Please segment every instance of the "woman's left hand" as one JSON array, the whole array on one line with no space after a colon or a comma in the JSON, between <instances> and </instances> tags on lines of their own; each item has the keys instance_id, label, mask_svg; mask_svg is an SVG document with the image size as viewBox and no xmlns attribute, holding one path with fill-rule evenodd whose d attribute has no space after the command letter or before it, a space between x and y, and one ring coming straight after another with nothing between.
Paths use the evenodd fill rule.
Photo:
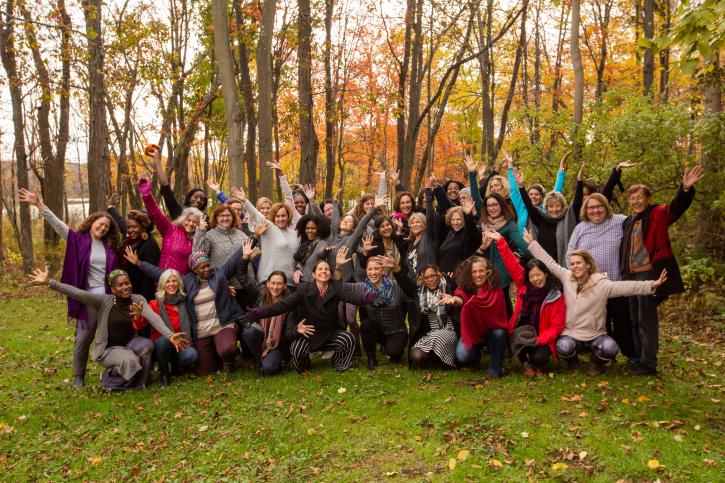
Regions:
<instances>
[{"instance_id":1,"label":"woman's left hand","mask_svg":"<svg viewBox=\"0 0 725 483\"><path fill-rule=\"evenodd\" d=\"M667 279L667 270L663 269L660 275L660 277L652 282L652 286L653 290L655 290L665 283Z\"/></svg>"},{"instance_id":2,"label":"woman's left hand","mask_svg":"<svg viewBox=\"0 0 725 483\"><path fill-rule=\"evenodd\" d=\"M135 320L141 319L142 315L143 305L141 302L135 302L130 305L129 310L132 319L137 319Z\"/></svg>"},{"instance_id":3,"label":"woman's left hand","mask_svg":"<svg viewBox=\"0 0 725 483\"><path fill-rule=\"evenodd\" d=\"M169 340L174 346L177 352L183 351L189 344L187 340L185 339L186 333L182 332L178 332L169 336Z\"/></svg>"}]
</instances>

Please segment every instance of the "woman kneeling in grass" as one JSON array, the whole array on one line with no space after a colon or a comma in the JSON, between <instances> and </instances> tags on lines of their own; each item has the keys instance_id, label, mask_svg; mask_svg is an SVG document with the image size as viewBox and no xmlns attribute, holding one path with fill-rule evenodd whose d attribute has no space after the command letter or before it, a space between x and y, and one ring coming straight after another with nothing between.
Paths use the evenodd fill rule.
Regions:
<instances>
[{"instance_id":1,"label":"woman kneeling in grass","mask_svg":"<svg viewBox=\"0 0 725 483\"><path fill-rule=\"evenodd\" d=\"M576 250L568 254L570 269L559 266L534 238L529 231L525 229L524 238L528 244L530 253L542 262L562 282L566 304L566 322L564 331L557 341L556 348L559 355L566 360L570 368L578 368L578 353L591 350L589 374L593 375L602 374L606 363L615 359L618 347L614 339L607 334L605 323L606 319L606 306L608 298L652 294L667 278L666 270L662 271L659 279L652 281L612 281L602 274L592 256L584 250Z\"/></svg>"},{"instance_id":2,"label":"woman kneeling in grass","mask_svg":"<svg viewBox=\"0 0 725 483\"><path fill-rule=\"evenodd\" d=\"M51 288L98 311L98 324L92 357L105 368L101 377L101 385L107 391L142 389L147 384L152 362L153 343L148 339L135 335L132 319L142 316L180 352L186 347L185 334L172 332L157 314L152 311L142 296L133 294L129 276L122 270L115 270L109 275L108 280L112 294L97 294L49 279L48 269L43 270L36 269L30 277L31 283L41 285L47 284Z\"/></svg>"}]
</instances>

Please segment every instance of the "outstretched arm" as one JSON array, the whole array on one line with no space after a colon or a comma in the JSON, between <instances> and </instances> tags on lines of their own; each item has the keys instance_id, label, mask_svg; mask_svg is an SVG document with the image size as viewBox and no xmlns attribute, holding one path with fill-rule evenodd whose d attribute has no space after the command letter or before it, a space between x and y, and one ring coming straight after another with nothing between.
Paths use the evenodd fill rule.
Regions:
<instances>
[{"instance_id":1,"label":"outstretched arm","mask_svg":"<svg viewBox=\"0 0 725 483\"><path fill-rule=\"evenodd\" d=\"M154 224L161 234L163 236L172 231L174 226L169 220L161 211L156 201L151 193L151 184L149 180L141 177L138 184L138 189L141 195L148 214Z\"/></svg>"},{"instance_id":2,"label":"outstretched arm","mask_svg":"<svg viewBox=\"0 0 725 483\"><path fill-rule=\"evenodd\" d=\"M533 256L543 262L552 273L563 282L566 282L571 272L565 268L560 266L541 246L538 242L533 239L529 231L525 229L524 236L524 240L529 243L528 250Z\"/></svg>"},{"instance_id":3,"label":"outstretched arm","mask_svg":"<svg viewBox=\"0 0 725 483\"><path fill-rule=\"evenodd\" d=\"M76 287L53 280L49 281L49 288L65 295L81 303L97 310L107 295L105 294L94 294Z\"/></svg>"}]
</instances>

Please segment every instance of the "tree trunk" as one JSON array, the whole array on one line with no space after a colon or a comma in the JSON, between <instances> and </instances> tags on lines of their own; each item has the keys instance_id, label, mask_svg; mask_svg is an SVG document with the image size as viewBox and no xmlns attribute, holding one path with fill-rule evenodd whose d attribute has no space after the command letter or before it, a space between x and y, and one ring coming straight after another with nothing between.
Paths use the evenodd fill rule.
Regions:
<instances>
[{"instance_id":1,"label":"tree trunk","mask_svg":"<svg viewBox=\"0 0 725 483\"><path fill-rule=\"evenodd\" d=\"M8 0L5 9L5 17L0 22L0 55L8 80L8 86L10 91L14 134L14 151L17 170L18 188L29 188L27 156L24 131L24 121L22 105L22 92L17 70L16 50L14 28L14 5L12 0ZM19 242L23 263L24 272L29 272L33 266L33 251L30 209L28 203L21 203L19 210L20 215Z\"/></svg>"},{"instance_id":2,"label":"tree trunk","mask_svg":"<svg viewBox=\"0 0 725 483\"><path fill-rule=\"evenodd\" d=\"M663 103L667 103L669 96L669 82L670 60L670 50L668 46L659 52L659 62L661 67L659 81L659 96ZM666 35L670 32L672 17L672 0L663 0L661 4L663 22L662 29L662 35Z\"/></svg>"},{"instance_id":3,"label":"tree trunk","mask_svg":"<svg viewBox=\"0 0 725 483\"><path fill-rule=\"evenodd\" d=\"M242 140L242 116L234 68L234 63L230 46L230 37L229 20L226 0L211 0L211 12L213 27L214 50L217 61L218 70L220 78L227 130L227 148L229 164L229 178L232 186L245 186L244 179L244 164Z\"/></svg>"},{"instance_id":4,"label":"tree trunk","mask_svg":"<svg viewBox=\"0 0 725 483\"><path fill-rule=\"evenodd\" d=\"M412 38L417 8L417 0L407 0L405 19L404 42L403 60L398 64L399 70L396 105L396 115L397 163L397 169L401 174L404 173L405 161L406 114L405 104L406 94L406 89L410 67Z\"/></svg>"},{"instance_id":5,"label":"tree trunk","mask_svg":"<svg viewBox=\"0 0 725 483\"><path fill-rule=\"evenodd\" d=\"M643 94L646 96L650 95L654 77L654 50L650 47L645 50L643 57L642 73L643 85ZM644 38L651 41L654 40L654 18L655 0L644 0L643 7L643 28Z\"/></svg>"},{"instance_id":6,"label":"tree trunk","mask_svg":"<svg viewBox=\"0 0 725 483\"><path fill-rule=\"evenodd\" d=\"M418 129L417 128L420 118L420 107L424 68L423 61L423 43L422 20L423 3L421 0L417 6L412 27L411 63L408 85L408 102L406 131L404 140L403 163L400 173L400 181L405 186L410 186L413 167L416 161L416 150Z\"/></svg>"},{"instance_id":7,"label":"tree trunk","mask_svg":"<svg viewBox=\"0 0 725 483\"><path fill-rule=\"evenodd\" d=\"M299 9L298 16L298 90L300 109L299 113L300 133L300 151L299 182L305 184L315 184L317 177L317 159L319 147L319 141L314 128L314 119L311 72L312 68L312 52L311 48L312 36L312 21L310 7L310 0L298 0Z\"/></svg>"},{"instance_id":8,"label":"tree trunk","mask_svg":"<svg viewBox=\"0 0 725 483\"><path fill-rule=\"evenodd\" d=\"M108 147L109 134L106 116L104 75L104 53L102 31L102 8L103 0L82 0L86 28L88 55L87 65L88 69L89 110L88 119L89 123L87 164L89 184L89 209L91 213L104 209L107 197L111 192Z\"/></svg>"},{"instance_id":9,"label":"tree trunk","mask_svg":"<svg viewBox=\"0 0 725 483\"><path fill-rule=\"evenodd\" d=\"M579 160L581 152L580 134L579 130L582 123L583 117L584 77L582 61L579 42L580 32L580 0L572 0L571 5L571 21L570 44L571 57L574 74L573 123L573 151L572 155L574 163L577 164Z\"/></svg>"},{"instance_id":10,"label":"tree trunk","mask_svg":"<svg viewBox=\"0 0 725 483\"><path fill-rule=\"evenodd\" d=\"M276 0L261 0L260 3L262 12L256 56L257 60L258 121L260 182L260 195L272 198L273 188L272 170L267 168L266 163L273 162L273 149L275 145L273 137L272 66L272 44L274 32L274 26L276 7Z\"/></svg>"},{"instance_id":11,"label":"tree trunk","mask_svg":"<svg viewBox=\"0 0 725 483\"><path fill-rule=\"evenodd\" d=\"M325 37L324 58L325 80L325 140L326 172L324 193L324 197L332 197L334 179L335 175L334 138L335 108L334 95L332 81L332 68L331 59L332 41L331 36L333 12L335 0L325 0Z\"/></svg>"}]
</instances>

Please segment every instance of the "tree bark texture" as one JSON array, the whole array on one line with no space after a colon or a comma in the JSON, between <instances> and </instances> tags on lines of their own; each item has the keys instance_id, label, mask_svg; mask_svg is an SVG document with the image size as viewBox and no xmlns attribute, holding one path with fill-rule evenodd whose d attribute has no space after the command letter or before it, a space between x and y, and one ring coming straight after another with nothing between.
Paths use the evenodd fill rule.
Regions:
<instances>
[{"instance_id":1,"label":"tree bark texture","mask_svg":"<svg viewBox=\"0 0 725 483\"><path fill-rule=\"evenodd\" d=\"M312 52L311 48L312 36L312 22L309 0L298 0L298 84L299 104L300 152L299 181L304 184L315 184L317 179L317 159L319 147L319 141L314 128L312 85L311 71L312 67Z\"/></svg>"},{"instance_id":2,"label":"tree bark texture","mask_svg":"<svg viewBox=\"0 0 725 483\"><path fill-rule=\"evenodd\" d=\"M572 138L574 147L572 155L574 162L577 163L581 153L581 144L579 138L580 134L579 129L582 123L583 117L584 77L582 61L580 49L580 10L581 12L580 0L572 0L571 5L571 21L570 46L572 65L574 73L573 124L573 134Z\"/></svg>"},{"instance_id":3,"label":"tree bark texture","mask_svg":"<svg viewBox=\"0 0 725 483\"><path fill-rule=\"evenodd\" d=\"M257 64L258 124L257 122L259 145L260 189L260 196L272 197L273 187L272 170L267 168L266 163L274 161L273 156L274 141L273 136L272 69L272 45L274 30L274 24L276 8L276 0L260 0L262 13L256 52Z\"/></svg>"},{"instance_id":4,"label":"tree bark texture","mask_svg":"<svg viewBox=\"0 0 725 483\"><path fill-rule=\"evenodd\" d=\"M654 78L654 72L655 68L654 61L654 53L652 48L648 48L644 51L642 69L643 93L646 96L650 94ZM643 0L643 30L644 38L650 40L654 40L654 18L655 0Z\"/></svg>"}]
</instances>

